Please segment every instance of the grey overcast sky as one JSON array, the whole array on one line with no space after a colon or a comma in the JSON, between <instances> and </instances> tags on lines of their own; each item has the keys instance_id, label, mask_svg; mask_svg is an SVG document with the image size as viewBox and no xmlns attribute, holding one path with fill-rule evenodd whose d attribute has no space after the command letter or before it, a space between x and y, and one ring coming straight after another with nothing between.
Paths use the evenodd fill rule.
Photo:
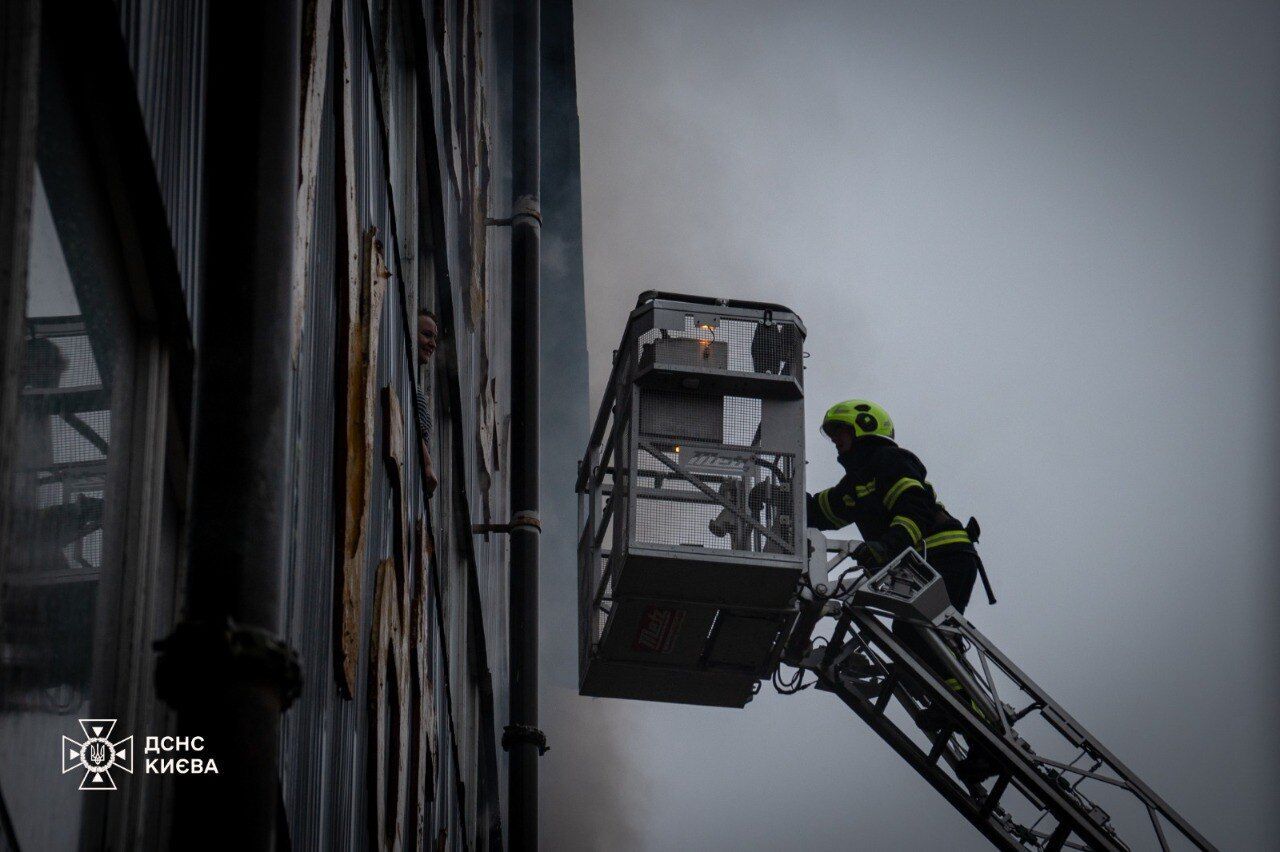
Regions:
<instances>
[{"instance_id":1,"label":"grey overcast sky","mask_svg":"<svg viewBox=\"0 0 1280 852\"><path fill-rule=\"evenodd\" d=\"M1280 144L1280 6L1273 3L942 2L928 3L582 2L575 4L592 406L596 404L627 312L644 288L782 301L806 319L810 486L834 482L839 469L816 427L827 404L856 395L878 400L893 414L902 443L921 456L948 507L983 520L982 552L1001 602L992 609L976 593L968 616L1224 850L1274 848L1277 828L1276 454ZM548 687L563 749L547 756L546 829L556 848L675 849L980 849L986 843L850 712L825 693L780 697L768 687L742 712L578 698L567 661ZM548 652L573 653L572 640L550 639Z\"/></svg>"}]
</instances>

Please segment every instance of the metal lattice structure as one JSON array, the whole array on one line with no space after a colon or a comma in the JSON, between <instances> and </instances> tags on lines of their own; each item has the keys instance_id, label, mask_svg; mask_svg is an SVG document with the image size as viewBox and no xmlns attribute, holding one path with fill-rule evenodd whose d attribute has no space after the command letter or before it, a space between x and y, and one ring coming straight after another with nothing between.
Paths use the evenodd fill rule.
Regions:
<instances>
[{"instance_id":1,"label":"metal lattice structure","mask_svg":"<svg viewBox=\"0 0 1280 852\"><path fill-rule=\"evenodd\" d=\"M112 420L109 386L105 385L82 316L36 317L27 321L20 417L23 456L17 472L16 499L23 545L9 554L5 582L8 599L0 613L0 655L6 662L0 682L0 707L34 706L48 712L71 713L83 704L90 686L88 635L81 625L92 621L103 556L103 511Z\"/></svg>"},{"instance_id":2,"label":"metal lattice structure","mask_svg":"<svg viewBox=\"0 0 1280 852\"><path fill-rule=\"evenodd\" d=\"M580 473L580 675L583 694L733 706L743 706L775 665L783 636L794 618L793 594L806 562L796 531L804 529L802 366L803 324L782 306L646 292L631 315Z\"/></svg>"},{"instance_id":3,"label":"metal lattice structure","mask_svg":"<svg viewBox=\"0 0 1280 852\"><path fill-rule=\"evenodd\" d=\"M949 604L940 578L924 559L909 549L883 569L868 572L846 567L834 582L829 574L845 565L854 542L828 542L819 532L809 530L812 552L810 574L799 599L801 613L783 660L816 677L816 688L834 693L998 848L1009 850L1095 849L1100 850L1215 848L1097 739ZM814 629L825 615L836 619L829 635L816 639ZM929 647L933 662L923 661L919 647ZM903 641L912 630L919 641ZM971 770L978 760L984 767L976 773Z\"/></svg>"}]
</instances>

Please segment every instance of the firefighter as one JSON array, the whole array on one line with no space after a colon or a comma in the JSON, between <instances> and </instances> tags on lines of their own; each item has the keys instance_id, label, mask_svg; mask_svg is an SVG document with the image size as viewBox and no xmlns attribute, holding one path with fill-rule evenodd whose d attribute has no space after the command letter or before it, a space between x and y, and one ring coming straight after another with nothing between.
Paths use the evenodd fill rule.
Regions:
<instances>
[{"instance_id":1,"label":"firefighter","mask_svg":"<svg viewBox=\"0 0 1280 852\"><path fill-rule=\"evenodd\" d=\"M864 567L880 567L909 547L923 554L942 577L952 604L962 613L967 606L979 569L979 559L970 533L938 500L921 461L912 453L896 444L893 423L885 409L867 400L850 400L833 405L825 414L821 429L834 443L846 474L835 486L808 496L808 524L820 530L836 529L854 523L864 539L853 555Z\"/></svg>"},{"instance_id":2,"label":"firefighter","mask_svg":"<svg viewBox=\"0 0 1280 852\"><path fill-rule=\"evenodd\" d=\"M845 475L835 486L807 496L808 525L824 531L855 523L864 540L851 555L866 568L882 567L910 546L923 555L942 578L952 605L963 613L982 567L974 543L978 529L972 518L967 528L944 508L926 477L925 467L916 456L896 443L893 422L885 410L871 401L856 399L837 403L826 412L821 429L835 445ZM895 620L892 632L957 692L963 691L910 624ZM979 752L961 768L970 781L989 776L991 767ZM921 720L926 729L939 727L941 720L935 708L926 708ZM988 585L987 596L994 603Z\"/></svg>"}]
</instances>

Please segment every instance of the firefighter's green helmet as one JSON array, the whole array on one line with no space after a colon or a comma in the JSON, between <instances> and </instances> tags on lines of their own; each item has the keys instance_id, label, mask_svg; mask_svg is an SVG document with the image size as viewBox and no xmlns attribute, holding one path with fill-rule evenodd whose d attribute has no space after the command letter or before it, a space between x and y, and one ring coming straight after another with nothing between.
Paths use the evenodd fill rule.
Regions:
<instances>
[{"instance_id":1,"label":"firefighter's green helmet","mask_svg":"<svg viewBox=\"0 0 1280 852\"><path fill-rule=\"evenodd\" d=\"M830 424L837 423L847 425L853 429L856 438L875 436L894 439L894 425L887 412L876 403L861 399L853 399L838 403L829 408L824 416L822 427L825 432Z\"/></svg>"}]
</instances>

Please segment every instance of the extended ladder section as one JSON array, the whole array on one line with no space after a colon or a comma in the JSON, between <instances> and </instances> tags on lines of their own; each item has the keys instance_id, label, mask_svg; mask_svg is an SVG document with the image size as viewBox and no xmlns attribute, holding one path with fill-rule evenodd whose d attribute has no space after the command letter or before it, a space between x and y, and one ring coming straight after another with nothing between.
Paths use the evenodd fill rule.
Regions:
<instances>
[{"instance_id":1,"label":"extended ladder section","mask_svg":"<svg viewBox=\"0 0 1280 852\"><path fill-rule=\"evenodd\" d=\"M847 562L853 542L830 541L810 529L811 567L800 598L800 614L782 659L802 671L788 691L798 691L805 672L817 678L810 685L838 696L999 849L1060 850L1215 849L1209 842L948 603L940 576L912 549L881 569L866 573Z\"/></svg>"}]
</instances>

